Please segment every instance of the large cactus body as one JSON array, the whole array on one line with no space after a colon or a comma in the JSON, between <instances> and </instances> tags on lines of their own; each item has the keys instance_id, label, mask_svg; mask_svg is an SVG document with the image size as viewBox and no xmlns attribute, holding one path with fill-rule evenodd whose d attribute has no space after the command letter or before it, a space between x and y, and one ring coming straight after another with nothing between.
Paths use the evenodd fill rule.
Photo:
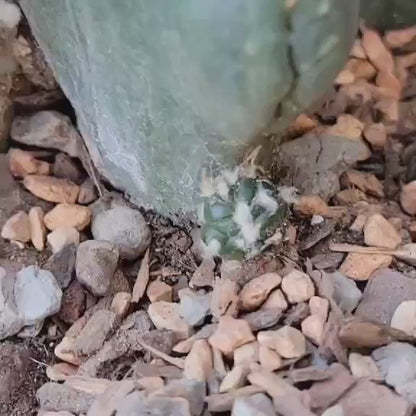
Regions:
<instances>
[{"instance_id":1,"label":"large cactus body","mask_svg":"<svg viewBox=\"0 0 416 416\"><path fill-rule=\"evenodd\" d=\"M343 64L356 28L358 13L358 0L73 0L20 0L21 5L63 88L76 109L79 125L95 162L106 177L116 186L124 189L139 203L151 205L163 213L193 209L197 204L201 166L213 169L232 165L257 133L270 122L275 114L279 115L278 126L283 127L296 115L324 93Z\"/></svg>"}]
</instances>

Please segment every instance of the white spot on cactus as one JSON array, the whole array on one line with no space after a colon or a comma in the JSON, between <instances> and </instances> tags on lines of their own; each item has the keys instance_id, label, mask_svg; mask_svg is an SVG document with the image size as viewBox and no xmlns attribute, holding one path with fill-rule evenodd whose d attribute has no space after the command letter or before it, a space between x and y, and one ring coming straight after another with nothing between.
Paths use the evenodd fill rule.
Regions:
<instances>
[{"instance_id":1,"label":"white spot on cactus","mask_svg":"<svg viewBox=\"0 0 416 416\"><path fill-rule=\"evenodd\" d=\"M227 181L230 186L235 185L237 182L239 178L239 168L237 167L232 170L226 170L224 173L225 180Z\"/></svg>"},{"instance_id":2,"label":"white spot on cactus","mask_svg":"<svg viewBox=\"0 0 416 416\"><path fill-rule=\"evenodd\" d=\"M246 242L246 247L252 247L260 237L260 226L254 223L250 208L245 202L239 202L236 206L235 213L233 217L234 222L240 226L242 234Z\"/></svg>"},{"instance_id":3,"label":"white spot on cactus","mask_svg":"<svg viewBox=\"0 0 416 416\"><path fill-rule=\"evenodd\" d=\"M216 192L222 199L227 200L228 200L229 192L229 188L224 178L220 176L221 177L217 177L216 182Z\"/></svg>"},{"instance_id":4,"label":"white spot on cactus","mask_svg":"<svg viewBox=\"0 0 416 416\"><path fill-rule=\"evenodd\" d=\"M206 197L208 198L212 197L215 193L215 189L214 182L212 177L208 175L205 169L203 169L201 173L201 184L200 189L201 187L201 193L202 197Z\"/></svg>"},{"instance_id":5,"label":"white spot on cactus","mask_svg":"<svg viewBox=\"0 0 416 416\"><path fill-rule=\"evenodd\" d=\"M276 200L270 196L267 192L263 187L259 187L259 188L255 196L253 203L261 206L271 213L275 213L276 212L278 208L278 204Z\"/></svg>"}]
</instances>

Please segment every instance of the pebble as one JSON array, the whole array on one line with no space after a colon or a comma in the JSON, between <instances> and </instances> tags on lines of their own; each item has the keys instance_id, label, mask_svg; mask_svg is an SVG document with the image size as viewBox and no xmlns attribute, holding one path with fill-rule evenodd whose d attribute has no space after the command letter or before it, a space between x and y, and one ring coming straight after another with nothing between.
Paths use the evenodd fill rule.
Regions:
<instances>
[{"instance_id":1,"label":"pebble","mask_svg":"<svg viewBox=\"0 0 416 416\"><path fill-rule=\"evenodd\" d=\"M253 279L245 285L239 293L241 309L248 311L255 310L265 301L272 290L279 286L282 280L280 276L276 273L267 273Z\"/></svg>"},{"instance_id":2,"label":"pebble","mask_svg":"<svg viewBox=\"0 0 416 416\"><path fill-rule=\"evenodd\" d=\"M301 324L301 329L306 338L310 339L313 342L318 345L321 343L324 331L326 320L327 319L320 315L309 315Z\"/></svg>"},{"instance_id":3,"label":"pebble","mask_svg":"<svg viewBox=\"0 0 416 416\"><path fill-rule=\"evenodd\" d=\"M87 178L80 186L80 189L77 202L79 203L77 204L87 205L93 203L98 197L98 193L93 181L91 178Z\"/></svg>"},{"instance_id":4,"label":"pebble","mask_svg":"<svg viewBox=\"0 0 416 416\"><path fill-rule=\"evenodd\" d=\"M79 190L79 186L66 179L61 179L48 176L36 175L29 175L24 178L23 183L24 187L34 195L49 202L74 204L77 200Z\"/></svg>"},{"instance_id":5,"label":"pebble","mask_svg":"<svg viewBox=\"0 0 416 416\"><path fill-rule=\"evenodd\" d=\"M122 205L114 205L109 209L103 210L93 215L91 229L94 239L108 241L112 243L118 247L121 257L128 260L134 260L143 254L149 246L151 238L150 230L143 216L138 210Z\"/></svg>"},{"instance_id":6,"label":"pebble","mask_svg":"<svg viewBox=\"0 0 416 416\"><path fill-rule=\"evenodd\" d=\"M45 247L46 233L46 229L43 221L44 217L44 210L40 207L32 207L29 212L28 216L30 228L31 241L33 245L38 251L42 251Z\"/></svg>"},{"instance_id":7,"label":"pebble","mask_svg":"<svg viewBox=\"0 0 416 416\"><path fill-rule=\"evenodd\" d=\"M236 348L235 349L233 355L235 365L249 365L253 363L259 362L259 345L258 341L252 341Z\"/></svg>"},{"instance_id":8,"label":"pebble","mask_svg":"<svg viewBox=\"0 0 416 416\"><path fill-rule=\"evenodd\" d=\"M149 316L156 328L161 330L163 329L170 330L174 332L178 338L178 340L182 340L187 338L191 335L192 329L190 325L180 316L180 309L179 304L162 301L151 303L148 308L148 312Z\"/></svg>"},{"instance_id":9,"label":"pebble","mask_svg":"<svg viewBox=\"0 0 416 416\"><path fill-rule=\"evenodd\" d=\"M9 167L11 174L15 177L19 178L23 178L29 175L49 175L51 170L51 165L47 162L36 159L33 153L24 151L19 149L11 149L8 153L9 163Z\"/></svg>"},{"instance_id":10,"label":"pebble","mask_svg":"<svg viewBox=\"0 0 416 416\"><path fill-rule=\"evenodd\" d=\"M416 181L413 181L403 186L401 191L400 198L401 205L403 209L407 214L411 215L415 215L416 213Z\"/></svg>"},{"instance_id":11,"label":"pebble","mask_svg":"<svg viewBox=\"0 0 416 416\"><path fill-rule=\"evenodd\" d=\"M23 211L19 211L8 219L2 228L1 235L2 238L13 241L18 241L22 243L29 242L31 237L30 230L30 224L28 215Z\"/></svg>"},{"instance_id":12,"label":"pebble","mask_svg":"<svg viewBox=\"0 0 416 416\"><path fill-rule=\"evenodd\" d=\"M377 381L382 381L382 377L378 368L374 360L370 356L366 356L358 353L350 353L349 358L349 367L351 372L354 377L361 378L366 378L370 380Z\"/></svg>"},{"instance_id":13,"label":"pebble","mask_svg":"<svg viewBox=\"0 0 416 416\"><path fill-rule=\"evenodd\" d=\"M42 330L44 325L44 320L39 320L36 324L24 326L17 334L17 337L24 339L29 338L34 338L38 336Z\"/></svg>"},{"instance_id":14,"label":"pebble","mask_svg":"<svg viewBox=\"0 0 416 416\"><path fill-rule=\"evenodd\" d=\"M210 346L206 340L201 339L196 341L193 345L191 350L185 359L184 373L184 377L187 379L199 381L206 382L210 376L213 370L213 360L212 351Z\"/></svg>"},{"instance_id":15,"label":"pebble","mask_svg":"<svg viewBox=\"0 0 416 416\"><path fill-rule=\"evenodd\" d=\"M246 382L247 376L250 370L248 366L242 365L235 365L232 370L227 373L223 379L219 387L219 393L226 393L237 389L244 386Z\"/></svg>"},{"instance_id":16,"label":"pebble","mask_svg":"<svg viewBox=\"0 0 416 416\"><path fill-rule=\"evenodd\" d=\"M227 278L218 278L215 280L214 287L212 293L211 300L211 304L210 308L213 316L218 319L225 314L233 316L237 314L239 298L238 293L238 283Z\"/></svg>"},{"instance_id":17,"label":"pebble","mask_svg":"<svg viewBox=\"0 0 416 416\"><path fill-rule=\"evenodd\" d=\"M382 123L373 123L366 126L363 132L363 134L366 139L371 145L374 150L384 150L386 144L387 138L387 131L385 125Z\"/></svg>"},{"instance_id":18,"label":"pebble","mask_svg":"<svg viewBox=\"0 0 416 416\"><path fill-rule=\"evenodd\" d=\"M388 255L378 254L369 254L353 253L349 253L341 265L339 271L346 275L348 277L355 280L360 281L364 281L370 279L370 278L376 270L387 267L391 264L393 257Z\"/></svg>"},{"instance_id":19,"label":"pebble","mask_svg":"<svg viewBox=\"0 0 416 416\"><path fill-rule=\"evenodd\" d=\"M148 284L146 292L147 296L152 303L160 301L172 302L173 298L173 291L172 287L158 279L153 281Z\"/></svg>"},{"instance_id":20,"label":"pebble","mask_svg":"<svg viewBox=\"0 0 416 416\"><path fill-rule=\"evenodd\" d=\"M259 345L259 361L261 366L265 369L273 372L277 370L282 367L283 363L282 357L273 349L263 345Z\"/></svg>"},{"instance_id":21,"label":"pebble","mask_svg":"<svg viewBox=\"0 0 416 416\"><path fill-rule=\"evenodd\" d=\"M394 63L393 58L391 53L384 44L379 34L374 30L366 28L361 28L362 36L362 45L371 63L380 71L385 70L389 72L393 72L394 68Z\"/></svg>"},{"instance_id":22,"label":"pebble","mask_svg":"<svg viewBox=\"0 0 416 416\"><path fill-rule=\"evenodd\" d=\"M231 414L231 416L275 416L276 414L271 401L265 394L260 393L245 397L238 397L234 402Z\"/></svg>"},{"instance_id":23,"label":"pebble","mask_svg":"<svg viewBox=\"0 0 416 416\"><path fill-rule=\"evenodd\" d=\"M344 320L338 330L338 339L344 347L357 349L362 348L374 348L391 343L393 341L408 341L409 339L413 340L415 338L409 336L402 332L391 328L390 326L356 317Z\"/></svg>"},{"instance_id":24,"label":"pebble","mask_svg":"<svg viewBox=\"0 0 416 416\"><path fill-rule=\"evenodd\" d=\"M367 173L352 169L344 173L341 178L341 182L345 188L351 188L355 187L359 189L367 194L380 198L384 196L384 192L382 183L378 180L374 174Z\"/></svg>"},{"instance_id":25,"label":"pebble","mask_svg":"<svg viewBox=\"0 0 416 416\"><path fill-rule=\"evenodd\" d=\"M65 178L70 180L78 185L82 183L85 176L83 172L80 168L71 157L64 153L60 153L56 155L53 167L53 176L60 178Z\"/></svg>"},{"instance_id":26,"label":"pebble","mask_svg":"<svg viewBox=\"0 0 416 416\"><path fill-rule=\"evenodd\" d=\"M332 136L339 136L345 138L358 141L361 137L364 127L363 123L361 121L349 114L343 114L337 117L337 121L335 125L330 127L326 130L327 135Z\"/></svg>"},{"instance_id":27,"label":"pebble","mask_svg":"<svg viewBox=\"0 0 416 416\"><path fill-rule=\"evenodd\" d=\"M294 270L283 278L281 287L289 302L293 304L302 302L307 301L315 294L315 289L312 281L308 275L298 270Z\"/></svg>"},{"instance_id":28,"label":"pebble","mask_svg":"<svg viewBox=\"0 0 416 416\"><path fill-rule=\"evenodd\" d=\"M288 304L285 297L280 289L275 289L277 290L272 291L266 301L261 305L261 309L263 310L276 309L282 309L283 311L287 309L288 308Z\"/></svg>"},{"instance_id":29,"label":"pebble","mask_svg":"<svg viewBox=\"0 0 416 416\"><path fill-rule=\"evenodd\" d=\"M357 285L354 280L347 278L343 273L339 272L335 272L328 275L331 280L333 288L333 298L342 311L347 315L351 314L352 312L357 306L362 298L362 292L358 289Z\"/></svg>"},{"instance_id":30,"label":"pebble","mask_svg":"<svg viewBox=\"0 0 416 416\"><path fill-rule=\"evenodd\" d=\"M102 309L95 312L89 319L78 335L74 342L74 347L73 351L78 355L88 356L99 350L115 328L117 316L114 312L104 309Z\"/></svg>"},{"instance_id":31,"label":"pebble","mask_svg":"<svg viewBox=\"0 0 416 416\"><path fill-rule=\"evenodd\" d=\"M27 145L51 149L55 149L68 154L72 157L79 157L83 154L82 149L83 144L82 139L68 117L65 115L55 111L41 111L29 116L19 116L14 118L11 133L12 139L16 141Z\"/></svg>"},{"instance_id":32,"label":"pebble","mask_svg":"<svg viewBox=\"0 0 416 416\"><path fill-rule=\"evenodd\" d=\"M281 320L284 310L280 308L275 308L273 309L262 309L242 315L241 317L247 321L252 331L257 331L274 326Z\"/></svg>"},{"instance_id":33,"label":"pebble","mask_svg":"<svg viewBox=\"0 0 416 416\"><path fill-rule=\"evenodd\" d=\"M411 336L416 336L416 300L411 300L407 301L404 301L399 304L393 314L390 325L391 327L402 331Z\"/></svg>"},{"instance_id":34,"label":"pebble","mask_svg":"<svg viewBox=\"0 0 416 416\"><path fill-rule=\"evenodd\" d=\"M110 288L112 279L117 267L119 258L119 252L116 246L110 242L106 241L89 240L81 243L77 248L76 263L76 276L80 283L84 285L96 296L103 296L107 294Z\"/></svg>"},{"instance_id":35,"label":"pebble","mask_svg":"<svg viewBox=\"0 0 416 416\"><path fill-rule=\"evenodd\" d=\"M312 226L321 224L325 221L324 217L323 217L319 215L313 215L311 219L310 223Z\"/></svg>"},{"instance_id":36,"label":"pebble","mask_svg":"<svg viewBox=\"0 0 416 416\"><path fill-rule=\"evenodd\" d=\"M71 412L77 415L86 414L95 399L95 395L79 390L73 388L67 384L61 384L53 382L49 382L42 385L38 390L36 394L37 401L42 409L57 411L66 411Z\"/></svg>"},{"instance_id":37,"label":"pebble","mask_svg":"<svg viewBox=\"0 0 416 416\"><path fill-rule=\"evenodd\" d=\"M292 305L285 313L285 316L283 322L285 325L294 326L299 326L304 319L308 316L309 316L310 312L308 303L304 302L303 302Z\"/></svg>"},{"instance_id":38,"label":"pebble","mask_svg":"<svg viewBox=\"0 0 416 416\"><path fill-rule=\"evenodd\" d=\"M127 316L130 307L131 301L131 294L127 292L119 292L114 295L110 308L110 311L114 312L117 316L118 318L123 319Z\"/></svg>"},{"instance_id":39,"label":"pebble","mask_svg":"<svg viewBox=\"0 0 416 416\"><path fill-rule=\"evenodd\" d=\"M218 349L225 354L230 354L238 347L255 340L255 338L247 322L242 319L235 319L229 316L224 316L219 319L219 323L217 328L213 335L208 339L211 346Z\"/></svg>"},{"instance_id":40,"label":"pebble","mask_svg":"<svg viewBox=\"0 0 416 416\"><path fill-rule=\"evenodd\" d=\"M20 316L19 318L18 312L14 303L13 294L15 276L6 272L4 268L0 267L0 341L19 332L24 325L24 324Z\"/></svg>"},{"instance_id":41,"label":"pebble","mask_svg":"<svg viewBox=\"0 0 416 416\"><path fill-rule=\"evenodd\" d=\"M260 344L273 349L283 358L298 358L304 355L306 351L306 343L304 335L298 330L287 325L277 330L273 331L260 332L258 335L258 340Z\"/></svg>"},{"instance_id":42,"label":"pebble","mask_svg":"<svg viewBox=\"0 0 416 416\"><path fill-rule=\"evenodd\" d=\"M400 390L411 383L415 386L416 376L416 348L410 344L399 342L394 342L386 346L377 349L372 352L372 357L384 378L385 383L390 386L391 386L400 394ZM405 397L415 404L415 391L413 391L412 397Z\"/></svg>"},{"instance_id":43,"label":"pebble","mask_svg":"<svg viewBox=\"0 0 416 416\"><path fill-rule=\"evenodd\" d=\"M44 222L46 226L49 230L53 231L61 227L73 227L80 231L84 230L90 223L91 219L91 212L89 208L80 205L72 204L58 204L50 211L46 214L44 218Z\"/></svg>"},{"instance_id":44,"label":"pebble","mask_svg":"<svg viewBox=\"0 0 416 416\"><path fill-rule=\"evenodd\" d=\"M65 381L69 376L73 376L76 375L78 368L77 366L72 365L68 363L62 362L63 363L58 363L51 366L47 366L46 369L46 374L50 381Z\"/></svg>"},{"instance_id":45,"label":"pebble","mask_svg":"<svg viewBox=\"0 0 416 416\"><path fill-rule=\"evenodd\" d=\"M412 405L402 397L399 396L386 387L367 380L360 381L340 399L339 404L343 410L342 416L360 416L368 415L370 410L372 416L407 416L411 414L412 410Z\"/></svg>"},{"instance_id":46,"label":"pebble","mask_svg":"<svg viewBox=\"0 0 416 416\"><path fill-rule=\"evenodd\" d=\"M376 78L376 85L387 95L398 100L400 98L402 91L402 87L401 83L397 77L392 72L384 71L379 71Z\"/></svg>"},{"instance_id":47,"label":"pebble","mask_svg":"<svg viewBox=\"0 0 416 416\"><path fill-rule=\"evenodd\" d=\"M55 356L61 360L77 366L81 365L81 360L74 352L74 338L66 336L55 346L54 352Z\"/></svg>"},{"instance_id":48,"label":"pebble","mask_svg":"<svg viewBox=\"0 0 416 416\"><path fill-rule=\"evenodd\" d=\"M211 294L208 293L206 294L199 292L195 292L188 288L183 288L178 293L180 300L180 314L190 326L197 326L202 324L207 316L210 314Z\"/></svg>"},{"instance_id":49,"label":"pebble","mask_svg":"<svg viewBox=\"0 0 416 416\"><path fill-rule=\"evenodd\" d=\"M311 217L317 215L325 217L330 213L330 209L325 201L321 197L317 196L301 196L294 206L295 211L300 213L306 216Z\"/></svg>"},{"instance_id":50,"label":"pebble","mask_svg":"<svg viewBox=\"0 0 416 416\"><path fill-rule=\"evenodd\" d=\"M257 369L248 374L248 379L251 384L255 386L263 388L268 395L274 399L283 399L285 396L293 394L299 398L302 398L302 394L300 390L290 384L280 376L269 371L261 369Z\"/></svg>"},{"instance_id":51,"label":"pebble","mask_svg":"<svg viewBox=\"0 0 416 416\"><path fill-rule=\"evenodd\" d=\"M85 304L86 298L86 293L84 289L81 285L77 280L73 280L64 292L63 295L61 307L59 314L59 318L66 323L72 324L84 314L86 306Z\"/></svg>"},{"instance_id":52,"label":"pebble","mask_svg":"<svg viewBox=\"0 0 416 416\"><path fill-rule=\"evenodd\" d=\"M329 301L326 299L321 297L315 296L313 296L309 301L309 307L311 315L318 315L322 317L326 320L329 310Z\"/></svg>"},{"instance_id":53,"label":"pebble","mask_svg":"<svg viewBox=\"0 0 416 416\"><path fill-rule=\"evenodd\" d=\"M61 251L65 246L72 245L78 246L80 242L80 233L73 227L61 227L47 235L47 241L53 253L57 253Z\"/></svg>"},{"instance_id":54,"label":"pebble","mask_svg":"<svg viewBox=\"0 0 416 416\"><path fill-rule=\"evenodd\" d=\"M280 150L279 159L283 168L287 168L287 172L284 178L281 178L283 183L291 186L295 186L302 194L309 195L318 195L324 199L328 199L335 195L340 189L339 179L340 175L359 160L366 160L371 156L371 152L363 141L357 141L342 137L326 136L320 137L306 136L283 143ZM325 215L315 211L314 214ZM340 153L345 157L339 158Z\"/></svg>"},{"instance_id":55,"label":"pebble","mask_svg":"<svg viewBox=\"0 0 416 416\"><path fill-rule=\"evenodd\" d=\"M159 400L162 397L180 397L186 399L189 403L188 407L190 411L191 416L196 416L201 415L204 404L204 400L206 387L205 383L199 382L195 380L188 380L183 378L181 379L169 381L164 388L153 393L152 396L155 400Z\"/></svg>"},{"instance_id":56,"label":"pebble","mask_svg":"<svg viewBox=\"0 0 416 416\"><path fill-rule=\"evenodd\" d=\"M342 407L339 405L334 405L336 406L332 406L325 411L321 416L345 416L345 414ZM353 416L352 414L351 416ZM354 414L355 416L355 413Z\"/></svg>"},{"instance_id":57,"label":"pebble","mask_svg":"<svg viewBox=\"0 0 416 416\"><path fill-rule=\"evenodd\" d=\"M41 320L56 313L60 310L62 295L62 291L53 275L49 271L40 269L36 266L29 266L17 272L14 288L14 294L15 302L18 313L25 325L33 325L37 323Z\"/></svg>"},{"instance_id":58,"label":"pebble","mask_svg":"<svg viewBox=\"0 0 416 416\"><path fill-rule=\"evenodd\" d=\"M203 260L201 264L198 267L193 274L189 283L190 288L199 288L208 286L209 287L213 287L214 279L214 270L216 266L215 262L212 258L208 258Z\"/></svg>"},{"instance_id":59,"label":"pebble","mask_svg":"<svg viewBox=\"0 0 416 416\"><path fill-rule=\"evenodd\" d=\"M384 43L391 49L401 48L413 40L416 35L416 29L414 26L410 26L410 27L402 29L391 30L386 32L384 36Z\"/></svg>"},{"instance_id":60,"label":"pebble","mask_svg":"<svg viewBox=\"0 0 416 416\"><path fill-rule=\"evenodd\" d=\"M367 216L363 214L359 214L349 228L351 231L360 233L363 231L364 227L365 224L367 220Z\"/></svg>"},{"instance_id":61,"label":"pebble","mask_svg":"<svg viewBox=\"0 0 416 416\"><path fill-rule=\"evenodd\" d=\"M46 262L43 267L45 270L49 270L55 277L59 285L64 289L69 285L73 277L74 272L75 268L76 254L77 248L75 244L68 244L48 258Z\"/></svg>"},{"instance_id":62,"label":"pebble","mask_svg":"<svg viewBox=\"0 0 416 416\"><path fill-rule=\"evenodd\" d=\"M366 286L363 294L363 298L356 311L355 315L359 317L383 324L389 325L397 308L402 302L416 299L416 280L408 277L401 273L390 269L383 269L376 272Z\"/></svg>"},{"instance_id":63,"label":"pebble","mask_svg":"<svg viewBox=\"0 0 416 416\"><path fill-rule=\"evenodd\" d=\"M366 60L362 59L355 59L353 58L348 61L345 68L353 73L355 79L363 79L368 80L373 79L377 72L375 68L371 63Z\"/></svg>"},{"instance_id":64,"label":"pebble","mask_svg":"<svg viewBox=\"0 0 416 416\"><path fill-rule=\"evenodd\" d=\"M139 379L137 379L137 382L138 386L145 390L149 393L150 392L158 390L164 387L164 382L162 377L154 376L155 377L150 376L148 377L142 377Z\"/></svg>"},{"instance_id":65,"label":"pebble","mask_svg":"<svg viewBox=\"0 0 416 416\"><path fill-rule=\"evenodd\" d=\"M341 191L336 194L335 199L338 205L346 206L347 205L353 205L361 201L367 201L367 197L366 197L365 193L358 189L346 189Z\"/></svg>"},{"instance_id":66,"label":"pebble","mask_svg":"<svg viewBox=\"0 0 416 416\"><path fill-rule=\"evenodd\" d=\"M391 223L385 219L382 215L376 213L370 216L367 220L364 226L364 239L365 243L369 246L374 246L386 248L395 249L401 242L401 237Z\"/></svg>"},{"instance_id":67,"label":"pebble","mask_svg":"<svg viewBox=\"0 0 416 416\"><path fill-rule=\"evenodd\" d=\"M334 363L326 370L330 373L330 378L313 384L308 391L310 398L310 402L311 410L315 411L316 414L320 414L331 405L335 403L355 384L356 380L342 364Z\"/></svg>"},{"instance_id":68,"label":"pebble","mask_svg":"<svg viewBox=\"0 0 416 416\"><path fill-rule=\"evenodd\" d=\"M129 281L126 277L121 269L117 269L111 281L110 293L115 294L119 292L126 292L131 293L131 290Z\"/></svg>"}]
</instances>

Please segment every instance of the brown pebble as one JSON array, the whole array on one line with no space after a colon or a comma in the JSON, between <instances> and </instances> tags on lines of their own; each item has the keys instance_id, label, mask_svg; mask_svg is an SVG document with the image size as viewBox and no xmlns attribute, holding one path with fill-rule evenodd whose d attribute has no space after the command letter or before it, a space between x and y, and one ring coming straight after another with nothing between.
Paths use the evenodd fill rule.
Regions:
<instances>
[{"instance_id":1,"label":"brown pebble","mask_svg":"<svg viewBox=\"0 0 416 416\"><path fill-rule=\"evenodd\" d=\"M62 203L75 204L79 193L79 186L66 179L61 179L47 176L37 175L29 175L24 178L23 183L26 189L36 196L49 202Z\"/></svg>"},{"instance_id":2,"label":"brown pebble","mask_svg":"<svg viewBox=\"0 0 416 416\"><path fill-rule=\"evenodd\" d=\"M5 239L13 241L17 241L23 243L29 242L31 237L29 217L24 211L19 211L8 219L3 226L1 233L1 237Z\"/></svg>"},{"instance_id":3,"label":"brown pebble","mask_svg":"<svg viewBox=\"0 0 416 416\"><path fill-rule=\"evenodd\" d=\"M84 229L90 224L91 220L91 212L89 208L81 205L73 204L69 204L63 203L57 205L50 211L45 215L44 222L46 226L49 230L53 231L61 227L73 227L80 231Z\"/></svg>"}]
</instances>

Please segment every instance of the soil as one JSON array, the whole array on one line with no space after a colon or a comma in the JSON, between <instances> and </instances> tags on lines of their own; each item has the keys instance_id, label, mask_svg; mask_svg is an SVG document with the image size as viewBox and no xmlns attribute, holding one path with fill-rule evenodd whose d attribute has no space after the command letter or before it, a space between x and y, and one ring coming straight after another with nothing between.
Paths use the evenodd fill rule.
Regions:
<instances>
[{"instance_id":1,"label":"soil","mask_svg":"<svg viewBox=\"0 0 416 416\"><path fill-rule=\"evenodd\" d=\"M45 370L46 364L54 360L53 350L51 342L46 340L46 337L42 337L24 340L13 338L6 342L0 344L0 416L31 416L37 414L37 409L36 390L47 381Z\"/></svg>"}]
</instances>

